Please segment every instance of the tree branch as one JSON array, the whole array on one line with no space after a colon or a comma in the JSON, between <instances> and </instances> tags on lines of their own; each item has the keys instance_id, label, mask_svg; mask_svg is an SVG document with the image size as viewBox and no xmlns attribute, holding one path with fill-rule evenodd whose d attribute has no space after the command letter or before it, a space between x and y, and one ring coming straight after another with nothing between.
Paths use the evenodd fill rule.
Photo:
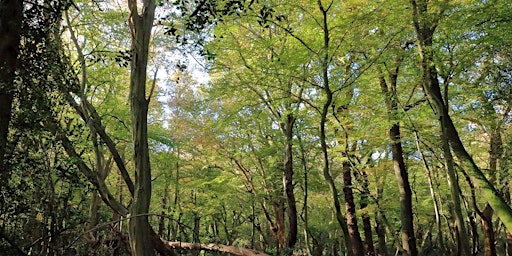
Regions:
<instances>
[{"instance_id":1,"label":"tree branch","mask_svg":"<svg viewBox=\"0 0 512 256\"><path fill-rule=\"evenodd\" d=\"M200 250L205 251L225 253L238 256L268 256L268 254L254 250L243 248L232 246L223 245L211 243L211 244L190 243L178 241L165 241L164 243L174 249L189 250Z\"/></svg>"}]
</instances>

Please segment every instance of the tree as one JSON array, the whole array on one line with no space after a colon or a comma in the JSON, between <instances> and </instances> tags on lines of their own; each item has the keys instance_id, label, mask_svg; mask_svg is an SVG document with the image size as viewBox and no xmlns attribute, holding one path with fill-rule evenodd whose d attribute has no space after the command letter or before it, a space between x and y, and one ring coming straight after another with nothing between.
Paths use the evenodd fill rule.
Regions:
<instances>
[{"instance_id":1,"label":"tree","mask_svg":"<svg viewBox=\"0 0 512 256\"><path fill-rule=\"evenodd\" d=\"M132 130L134 147L135 177L135 184L134 199L130 210L129 233L132 255L140 256L145 255L150 256L155 254L151 242L151 228L149 224L148 215L151 196L151 181L152 181L149 155L147 125L148 106L151 95L146 99L146 82L149 46L154 19L156 6L154 1L148 0L143 2L142 12L139 14L137 2L133 0L128 2L130 13L132 40L132 47L133 55L131 63L130 96L130 103L132 115Z\"/></svg>"},{"instance_id":2,"label":"tree","mask_svg":"<svg viewBox=\"0 0 512 256\"><path fill-rule=\"evenodd\" d=\"M9 179L9 175L4 159L6 153L9 129L9 124L11 119L12 105L15 88L15 74L17 63L21 33L23 10L23 2L20 0L4 0L0 2L0 37L4 39L0 43L0 102L2 102L0 105L0 178L3 182ZM2 183L0 187L4 185Z\"/></svg>"}]
</instances>

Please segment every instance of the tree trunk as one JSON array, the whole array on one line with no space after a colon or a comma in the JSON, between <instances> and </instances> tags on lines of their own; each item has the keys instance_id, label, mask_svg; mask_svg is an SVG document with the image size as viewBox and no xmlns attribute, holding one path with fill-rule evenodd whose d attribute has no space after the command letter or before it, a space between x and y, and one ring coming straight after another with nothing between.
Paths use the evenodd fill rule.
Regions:
<instances>
[{"instance_id":1,"label":"tree trunk","mask_svg":"<svg viewBox=\"0 0 512 256\"><path fill-rule=\"evenodd\" d=\"M309 239L310 235L308 211L308 196L309 190L308 185L309 187L308 178L308 169L306 155L306 151L300 135L297 136L300 150L300 156L304 174L304 181L303 192L304 190L303 199L303 210L302 219L304 223L304 238L307 254L310 255L312 254L311 244ZM311 238L314 239L314 237Z\"/></svg>"},{"instance_id":2,"label":"tree trunk","mask_svg":"<svg viewBox=\"0 0 512 256\"><path fill-rule=\"evenodd\" d=\"M8 137L8 130L11 117L12 106L14 91L14 83L16 66L20 43L21 28L23 12L23 1L19 0L0 0L0 87L0 182L6 182L10 176L4 165L4 159L6 152Z\"/></svg>"},{"instance_id":3,"label":"tree trunk","mask_svg":"<svg viewBox=\"0 0 512 256\"><path fill-rule=\"evenodd\" d=\"M493 209L491 208L489 204L487 204L483 211L479 214L481 218L482 222L482 226L484 238L484 250L485 256L496 256L496 249L494 231L493 227L492 222Z\"/></svg>"},{"instance_id":4,"label":"tree trunk","mask_svg":"<svg viewBox=\"0 0 512 256\"><path fill-rule=\"evenodd\" d=\"M288 248L293 248L297 241L297 216L296 201L294 193L293 176L293 128L295 120L292 114L288 114L287 119L284 125L284 130L286 141L285 148L284 169L283 182L287 203L288 230L287 235L287 239L286 244Z\"/></svg>"},{"instance_id":5,"label":"tree trunk","mask_svg":"<svg viewBox=\"0 0 512 256\"><path fill-rule=\"evenodd\" d=\"M86 237L92 241L95 241L97 232L94 229L98 223L99 216L99 212L98 212L101 200L100 196L99 196L97 191L93 191L91 197L91 203L89 209L89 217L85 230L87 231L91 230L86 235Z\"/></svg>"},{"instance_id":6,"label":"tree trunk","mask_svg":"<svg viewBox=\"0 0 512 256\"><path fill-rule=\"evenodd\" d=\"M386 256L388 255L386 241L386 234L385 225L382 223L380 211L377 213L376 222L376 231L378 239L378 248L377 255L380 256Z\"/></svg>"},{"instance_id":7,"label":"tree trunk","mask_svg":"<svg viewBox=\"0 0 512 256\"><path fill-rule=\"evenodd\" d=\"M408 178L408 174L403 157L403 153L400 138L400 128L399 124L394 124L390 130L390 135L394 166L395 174L398 182L400 197L401 219L402 228L401 229L403 248L407 253L407 255L416 256L418 253L416 245L416 241L413 222L412 199L412 192Z\"/></svg>"},{"instance_id":8,"label":"tree trunk","mask_svg":"<svg viewBox=\"0 0 512 256\"><path fill-rule=\"evenodd\" d=\"M345 212L347 223L348 232L352 243L352 250L355 256L364 256L364 248L360 234L357 221L356 212L352 187L352 176L350 163L347 161L343 163L343 181L344 185L343 189L345 201Z\"/></svg>"},{"instance_id":9,"label":"tree trunk","mask_svg":"<svg viewBox=\"0 0 512 256\"><path fill-rule=\"evenodd\" d=\"M284 207L284 203L282 199L277 199L277 201L273 201L271 202L273 211L275 216L275 226L271 227L272 231L278 242L278 248L281 252L281 249L285 249L286 247L286 235L285 228Z\"/></svg>"},{"instance_id":10,"label":"tree trunk","mask_svg":"<svg viewBox=\"0 0 512 256\"><path fill-rule=\"evenodd\" d=\"M400 124L396 117L396 114L398 110L398 98L396 92L397 81L400 59L399 59L397 64L390 72L389 76L390 82L387 83L382 72L379 67L380 78L379 79L382 93L384 94L385 98L389 121L390 120L394 122L389 131L390 146L391 146L394 170L398 185L400 197L401 227L402 246L407 255L414 256L418 255L414 230L412 204L412 192L408 177L408 173L403 156L403 151L401 141Z\"/></svg>"},{"instance_id":11,"label":"tree trunk","mask_svg":"<svg viewBox=\"0 0 512 256\"><path fill-rule=\"evenodd\" d=\"M151 227L148 220L148 214L151 196L151 173L149 155L147 127L147 118L149 99L146 99L146 75L148 59L149 45L156 7L156 2L149 0L144 0L143 5L142 12L139 16L137 4L136 0L129 0L128 3L131 14L133 59L131 63L130 96L130 107L131 111L135 173L135 190L134 197L130 211L132 217L129 221L129 229L130 247L134 256L151 256L155 255L151 238Z\"/></svg>"},{"instance_id":12,"label":"tree trunk","mask_svg":"<svg viewBox=\"0 0 512 256\"><path fill-rule=\"evenodd\" d=\"M467 256L471 255L469 240L464 222L464 218L462 213L460 195L460 189L458 179L456 173L454 169L454 163L448 140L445 128L444 120L440 119L439 121L441 128L443 150L444 154L446 170L448 174L448 184L450 188L452 203L453 201L454 219L454 226L456 233L456 240L459 252L459 255Z\"/></svg>"},{"instance_id":13,"label":"tree trunk","mask_svg":"<svg viewBox=\"0 0 512 256\"><path fill-rule=\"evenodd\" d=\"M164 236L165 228L165 216L163 216L167 213L164 210L167 209L167 195L165 195L162 197L161 204L161 208L163 209L161 213L163 215L159 217L158 230L158 234L161 238L162 237ZM168 191L168 186L165 187L167 188L163 191Z\"/></svg>"},{"instance_id":14,"label":"tree trunk","mask_svg":"<svg viewBox=\"0 0 512 256\"><path fill-rule=\"evenodd\" d=\"M364 211L368 205L368 198L370 193L369 188L369 183L366 171L362 169L361 174L361 181L363 188L360 198L361 201L360 206L361 211L365 213L362 214L363 228L365 240L366 254L368 256L375 256L375 248L373 243L373 239L371 221L369 214Z\"/></svg>"}]
</instances>

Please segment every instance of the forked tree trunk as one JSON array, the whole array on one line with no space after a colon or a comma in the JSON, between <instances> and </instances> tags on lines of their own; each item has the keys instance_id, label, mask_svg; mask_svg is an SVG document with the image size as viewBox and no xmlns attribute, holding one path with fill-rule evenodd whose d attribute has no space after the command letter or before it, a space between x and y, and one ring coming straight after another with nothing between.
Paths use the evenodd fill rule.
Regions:
<instances>
[{"instance_id":1,"label":"forked tree trunk","mask_svg":"<svg viewBox=\"0 0 512 256\"><path fill-rule=\"evenodd\" d=\"M23 12L23 0L0 0L0 183L8 180L10 174L5 170L4 161L8 137L8 129L11 118L12 105L14 92L14 85L15 73L20 42L21 27Z\"/></svg>"},{"instance_id":2,"label":"forked tree trunk","mask_svg":"<svg viewBox=\"0 0 512 256\"><path fill-rule=\"evenodd\" d=\"M151 256L155 255L153 245L151 240L152 230L147 215L149 210L151 195L151 174L148 144L147 121L149 98L146 100L146 77L150 37L155 15L156 2L152 0L144 0L143 3L142 13L139 14L136 0L128 0L131 18L132 44L133 56L132 56L130 80L130 103L133 140L134 146L133 150L134 154L135 176L135 190L134 197L130 211L132 217L129 221L129 229L130 247L134 256Z\"/></svg>"}]
</instances>

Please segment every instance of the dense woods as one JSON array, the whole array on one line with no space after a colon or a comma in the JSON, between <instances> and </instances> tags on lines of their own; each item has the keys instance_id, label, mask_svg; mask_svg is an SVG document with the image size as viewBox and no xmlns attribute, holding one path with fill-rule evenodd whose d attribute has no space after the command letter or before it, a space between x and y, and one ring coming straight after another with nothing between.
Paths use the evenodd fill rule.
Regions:
<instances>
[{"instance_id":1,"label":"dense woods","mask_svg":"<svg viewBox=\"0 0 512 256\"><path fill-rule=\"evenodd\" d=\"M90 0L0 0L0 255L314 255L384 256L389 255L512 255L512 213L510 192L512 157L512 3L504 0L350 0L344 1L322 0L157 0Z\"/></svg>"}]
</instances>

